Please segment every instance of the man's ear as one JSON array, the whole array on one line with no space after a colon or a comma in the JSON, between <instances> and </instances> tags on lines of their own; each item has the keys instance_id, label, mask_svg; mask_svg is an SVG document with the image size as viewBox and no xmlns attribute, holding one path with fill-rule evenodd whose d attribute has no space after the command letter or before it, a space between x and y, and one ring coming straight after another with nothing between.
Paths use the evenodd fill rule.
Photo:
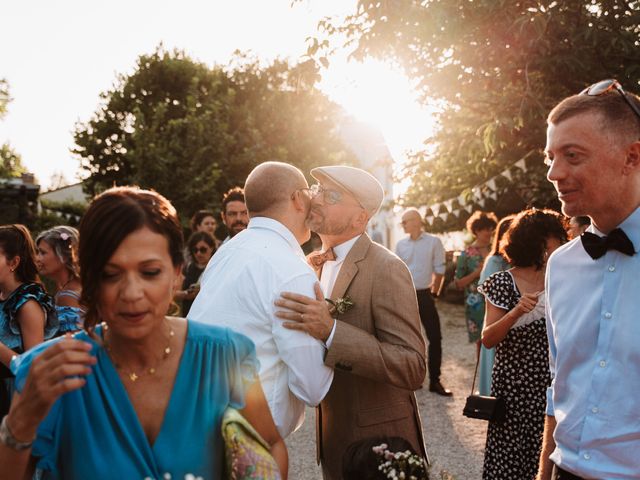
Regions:
<instances>
[{"instance_id":1,"label":"man's ear","mask_svg":"<svg viewBox=\"0 0 640 480\"><path fill-rule=\"evenodd\" d=\"M307 212L310 204L310 199L305 195L303 190L296 190L292 195L292 201L297 212Z\"/></svg>"},{"instance_id":2,"label":"man's ear","mask_svg":"<svg viewBox=\"0 0 640 480\"><path fill-rule=\"evenodd\" d=\"M634 170L640 169L640 140L637 140L628 146L626 153L625 163L623 169L623 173L627 175L631 173Z\"/></svg>"}]
</instances>

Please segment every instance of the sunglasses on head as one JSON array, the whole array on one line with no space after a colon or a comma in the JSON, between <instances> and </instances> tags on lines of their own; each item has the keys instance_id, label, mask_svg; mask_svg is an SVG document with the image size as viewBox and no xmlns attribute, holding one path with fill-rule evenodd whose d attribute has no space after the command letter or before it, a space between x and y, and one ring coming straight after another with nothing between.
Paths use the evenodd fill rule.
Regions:
<instances>
[{"instance_id":1,"label":"sunglasses on head","mask_svg":"<svg viewBox=\"0 0 640 480\"><path fill-rule=\"evenodd\" d=\"M615 89L638 117L640 120L640 109L637 107L624 90L619 82L614 79L608 79L596 83L588 87L581 92L580 95L599 96Z\"/></svg>"},{"instance_id":2,"label":"sunglasses on head","mask_svg":"<svg viewBox=\"0 0 640 480\"><path fill-rule=\"evenodd\" d=\"M192 251L193 254L198 253L203 254L208 252L210 248L206 247L200 247L198 248L194 248Z\"/></svg>"}]
</instances>

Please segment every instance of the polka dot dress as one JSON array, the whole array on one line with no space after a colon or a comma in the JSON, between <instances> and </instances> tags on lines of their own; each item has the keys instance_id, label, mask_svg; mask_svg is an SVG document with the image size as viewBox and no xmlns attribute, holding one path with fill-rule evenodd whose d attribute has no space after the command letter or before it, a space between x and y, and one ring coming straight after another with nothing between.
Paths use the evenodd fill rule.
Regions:
<instances>
[{"instance_id":1,"label":"polka dot dress","mask_svg":"<svg viewBox=\"0 0 640 480\"><path fill-rule=\"evenodd\" d=\"M512 327L508 334L497 346L493 370L491 390L492 395L503 398L506 404L506 420L501 425L490 421L487 436L483 473L483 480L533 480L537 472L543 432L546 402L546 390L551 381L549 369L548 344L545 319L540 317L524 325ZM510 273L498 272L487 279L480 289L492 304L510 310L514 308L521 296Z\"/></svg>"}]
</instances>

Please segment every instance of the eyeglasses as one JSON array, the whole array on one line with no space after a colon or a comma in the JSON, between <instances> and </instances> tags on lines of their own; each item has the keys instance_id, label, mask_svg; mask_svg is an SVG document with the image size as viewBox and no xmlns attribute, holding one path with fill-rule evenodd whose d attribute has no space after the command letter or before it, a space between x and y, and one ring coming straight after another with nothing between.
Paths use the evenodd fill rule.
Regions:
<instances>
[{"instance_id":1,"label":"eyeglasses","mask_svg":"<svg viewBox=\"0 0 640 480\"><path fill-rule=\"evenodd\" d=\"M613 89L615 89L638 117L640 120L640 110L629 97L617 80L613 79L608 79L596 83L588 87L581 92L580 95L598 96L604 94Z\"/></svg>"},{"instance_id":2,"label":"eyeglasses","mask_svg":"<svg viewBox=\"0 0 640 480\"><path fill-rule=\"evenodd\" d=\"M343 193L339 191L325 188L319 184L314 184L309 189L311 193L312 199L322 194L322 199L325 204L330 205L334 205L340 203L343 197ZM353 205L363 208L359 202Z\"/></svg>"},{"instance_id":3,"label":"eyeglasses","mask_svg":"<svg viewBox=\"0 0 640 480\"><path fill-rule=\"evenodd\" d=\"M192 253L196 254L197 253L203 254L208 252L211 249L208 247L201 247L197 248L192 249Z\"/></svg>"}]
</instances>

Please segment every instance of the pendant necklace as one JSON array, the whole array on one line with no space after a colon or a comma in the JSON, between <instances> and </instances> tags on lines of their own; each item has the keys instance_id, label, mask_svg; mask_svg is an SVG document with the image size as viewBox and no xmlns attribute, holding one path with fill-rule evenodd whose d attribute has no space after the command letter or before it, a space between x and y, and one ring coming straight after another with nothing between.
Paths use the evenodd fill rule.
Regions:
<instances>
[{"instance_id":1,"label":"pendant necklace","mask_svg":"<svg viewBox=\"0 0 640 480\"><path fill-rule=\"evenodd\" d=\"M142 376L146 374L151 376L155 375L161 363L167 359L171 353L171 343L175 333L173 329L169 326L169 331L166 340L166 345L161 354L153 366L144 368L137 373L134 371L127 368L118 361L107 339L108 326L105 322L104 327L105 332L104 339L104 346L112 360L117 370L123 372L128 377L131 382L135 382Z\"/></svg>"}]
</instances>

